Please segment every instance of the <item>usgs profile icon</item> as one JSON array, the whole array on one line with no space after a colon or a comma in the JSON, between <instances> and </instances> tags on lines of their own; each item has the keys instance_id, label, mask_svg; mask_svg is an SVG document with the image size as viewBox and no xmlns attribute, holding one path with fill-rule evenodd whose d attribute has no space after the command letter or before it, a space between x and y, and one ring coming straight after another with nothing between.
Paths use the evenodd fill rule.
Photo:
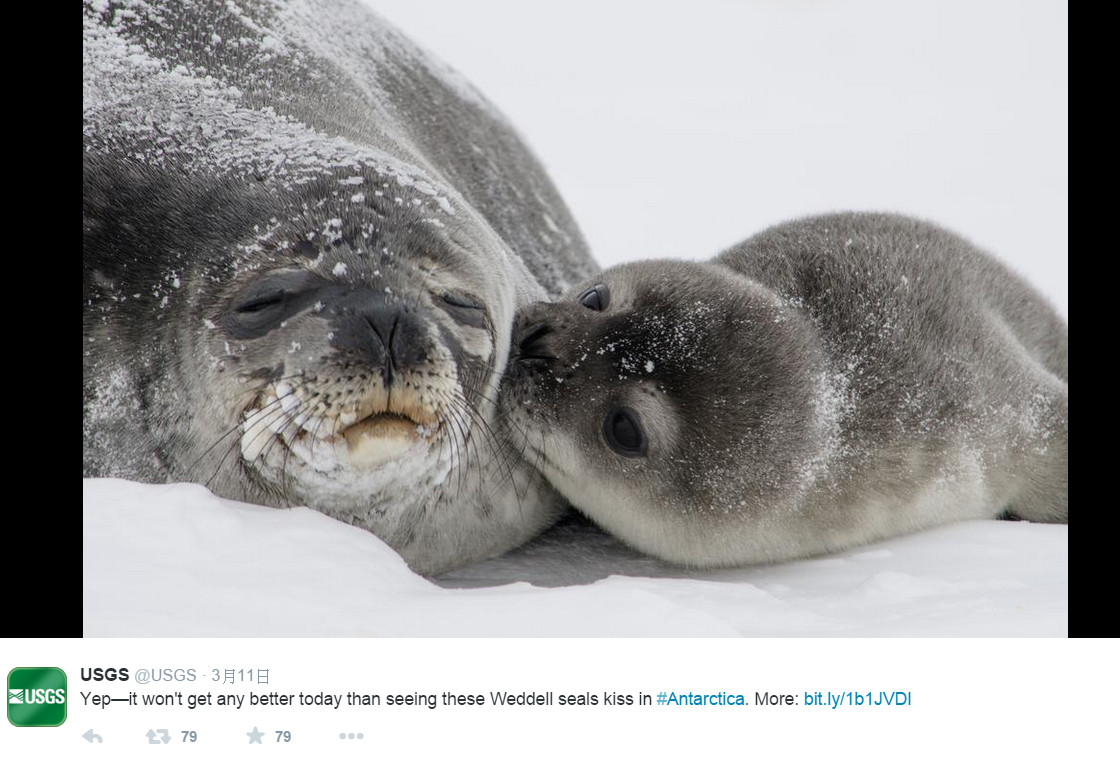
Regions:
<instances>
[{"instance_id":1,"label":"usgs profile icon","mask_svg":"<svg viewBox=\"0 0 1120 770\"><path fill-rule=\"evenodd\" d=\"M66 720L66 675L61 669L54 667L34 668L33 667L13 668L9 673L7 681L7 717L14 726L59 726Z\"/></svg>"}]
</instances>

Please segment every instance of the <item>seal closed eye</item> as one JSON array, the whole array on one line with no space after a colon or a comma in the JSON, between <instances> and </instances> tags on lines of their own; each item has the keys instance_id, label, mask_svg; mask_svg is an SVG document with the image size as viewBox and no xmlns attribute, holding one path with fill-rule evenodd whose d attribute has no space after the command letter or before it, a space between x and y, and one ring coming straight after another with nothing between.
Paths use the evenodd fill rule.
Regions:
<instances>
[{"instance_id":1,"label":"seal closed eye","mask_svg":"<svg viewBox=\"0 0 1120 770\"><path fill-rule=\"evenodd\" d=\"M315 300L315 289L329 286L327 282L310 273L302 271L295 271L276 275L268 275L248 286L238 294L231 304L230 312L224 315L223 324L232 336L238 339L251 339L267 333L292 316L312 305Z\"/></svg>"},{"instance_id":2,"label":"seal closed eye","mask_svg":"<svg viewBox=\"0 0 1120 770\"><path fill-rule=\"evenodd\" d=\"M459 323L477 328L484 328L487 322L487 316L486 307L482 300L459 294L444 293L438 296L438 300L443 306L445 311Z\"/></svg>"},{"instance_id":3,"label":"seal closed eye","mask_svg":"<svg viewBox=\"0 0 1120 770\"><path fill-rule=\"evenodd\" d=\"M262 296L255 296L239 303L234 310L241 314L253 314L278 305L282 303L287 295L281 290L275 290Z\"/></svg>"},{"instance_id":4,"label":"seal closed eye","mask_svg":"<svg viewBox=\"0 0 1120 770\"><path fill-rule=\"evenodd\" d=\"M542 472L573 504L598 524L645 553L685 565L707 567L758 564L825 553L947 522L1012 516L1036 522L1068 522L1068 326L1032 287L964 239L934 225L897 215L839 214L794 221L772 228L722 253L710 262L652 261L619 265L575 288L560 302L531 305L519 314L514 335L526 335L535 354L510 361L501 398ZM608 283L614 296L613 313L586 313L600 307Z\"/></svg>"}]
</instances>

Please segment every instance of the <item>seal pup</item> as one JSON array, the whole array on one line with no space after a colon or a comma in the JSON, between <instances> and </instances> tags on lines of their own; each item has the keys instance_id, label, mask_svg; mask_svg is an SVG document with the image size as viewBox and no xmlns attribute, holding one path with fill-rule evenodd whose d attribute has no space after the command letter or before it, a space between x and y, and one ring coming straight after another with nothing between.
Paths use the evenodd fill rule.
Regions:
<instances>
[{"instance_id":1,"label":"seal pup","mask_svg":"<svg viewBox=\"0 0 1120 770\"><path fill-rule=\"evenodd\" d=\"M515 330L517 345L502 392L509 416L525 434L525 450L552 484L591 519L636 549L672 562L698 567L746 565L806 557L953 521L1011 516L1042 522L1068 521L1068 326L1030 285L966 240L932 224L896 215L846 213L792 221L765 231L705 262L649 261L620 265L576 285L560 302L534 305L521 312Z\"/></svg>"},{"instance_id":2,"label":"seal pup","mask_svg":"<svg viewBox=\"0 0 1120 770\"><path fill-rule=\"evenodd\" d=\"M276 506L306 505L372 531L397 550L416 572L435 573L508 550L545 528L565 510L564 503L497 428L495 404L515 308L554 295L596 269L577 227L543 169L500 114L458 74L431 58L359 3L304 0L197 4L92 0L84 4L84 315L84 475L203 483L224 497Z\"/></svg>"}]
</instances>

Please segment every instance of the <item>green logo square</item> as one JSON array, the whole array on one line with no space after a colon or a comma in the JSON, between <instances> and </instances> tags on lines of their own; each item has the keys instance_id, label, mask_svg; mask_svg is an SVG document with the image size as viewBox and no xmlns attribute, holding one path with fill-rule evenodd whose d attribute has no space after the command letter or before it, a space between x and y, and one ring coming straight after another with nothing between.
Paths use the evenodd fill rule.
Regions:
<instances>
[{"instance_id":1,"label":"green logo square","mask_svg":"<svg viewBox=\"0 0 1120 770\"><path fill-rule=\"evenodd\" d=\"M32 668L13 668L9 673L7 681L7 717L14 726L59 726L66 720L66 675L61 669L54 667Z\"/></svg>"}]
</instances>

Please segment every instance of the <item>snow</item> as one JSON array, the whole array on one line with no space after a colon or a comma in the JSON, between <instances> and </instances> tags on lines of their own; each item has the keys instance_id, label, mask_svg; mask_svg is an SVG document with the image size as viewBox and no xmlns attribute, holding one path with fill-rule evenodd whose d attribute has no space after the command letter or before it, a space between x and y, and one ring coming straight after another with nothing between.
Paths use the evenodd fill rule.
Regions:
<instances>
[{"instance_id":1,"label":"snow","mask_svg":"<svg viewBox=\"0 0 1120 770\"><path fill-rule=\"evenodd\" d=\"M497 105L544 161L603 266L653 256L705 259L766 226L803 214L850 208L894 210L938 221L993 252L1033 282L1068 319L1068 12L1063 4L1018 2L909 4L870 0L830 3L689 3L687 18L670 4L633 7L580 0L551 6L484 0L467 4L377 0L376 11L457 70L440 72L474 102ZM274 510L222 500L195 485L150 486L117 480L84 480L84 630L88 636L691 636L1065 636L1068 632L1068 526L970 521L815 559L760 568L689 573L640 556L588 526L568 525L513 553L432 582L411 573L397 555L369 533L306 509ZM341 140L319 137L312 148L285 118L244 109L242 92L202 73L163 70L153 61L145 83L114 79L124 58L142 56L109 34L89 39L85 50L114 65L104 72L85 70L84 93L126 124L192 109L233 114L239 136L206 138L205 145L231 172L278 166L294 180L325 167L339 170L368 161L428 195L448 214L452 205L408 166ZM347 41L316 40L341 52L356 70L379 64ZM286 17L285 30L314 38L315 27ZM202 152L191 135L177 136L179 152Z\"/></svg>"},{"instance_id":2,"label":"snow","mask_svg":"<svg viewBox=\"0 0 1120 770\"><path fill-rule=\"evenodd\" d=\"M86 636L736 636L1050 636L1067 634L1067 527L1016 522L970 522L875 544L828 557L759 568L690 573L642 557L581 522L572 522L518 551L445 577L439 585L411 573L399 556L371 534L304 508L279 510L222 500L197 484L147 485L116 479L84 480L84 628Z\"/></svg>"}]
</instances>

